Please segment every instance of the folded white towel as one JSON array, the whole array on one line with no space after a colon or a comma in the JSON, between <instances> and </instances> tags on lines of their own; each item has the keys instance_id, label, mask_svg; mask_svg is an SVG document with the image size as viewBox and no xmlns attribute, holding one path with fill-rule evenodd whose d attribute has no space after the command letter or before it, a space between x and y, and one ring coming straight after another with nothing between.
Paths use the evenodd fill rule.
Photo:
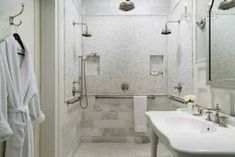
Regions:
<instances>
[{"instance_id":1,"label":"folded white towel","mask_svg":"<svg viewBox=\"0 0 235 157\"><path fill-rule=\"evenodd\" d=\"M145 113L147 110L147 96L134 96L134 124L135 132L147 132L147 119L145 115Z\"/></svg>"}]
</instances>

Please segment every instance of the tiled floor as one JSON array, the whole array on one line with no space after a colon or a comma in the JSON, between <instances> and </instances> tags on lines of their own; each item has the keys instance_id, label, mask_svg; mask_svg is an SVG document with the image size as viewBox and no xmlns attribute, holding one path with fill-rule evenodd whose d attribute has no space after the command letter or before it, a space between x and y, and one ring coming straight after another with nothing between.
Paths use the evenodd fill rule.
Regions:
<instances>
[{"instance_id":1,"label":"tiled floor","mask_svg":"<svg viewBox=\"0 0 235 157\"><path fill-rule=\"evenodd\" d=\"M151 153L150 144L144 144L124 143L82 143L75 154L74 157L151 157ZM173 156L167 149L163 144L159 144L158 151L158 157L173 157Z\"/></svg>"}]
</instances>

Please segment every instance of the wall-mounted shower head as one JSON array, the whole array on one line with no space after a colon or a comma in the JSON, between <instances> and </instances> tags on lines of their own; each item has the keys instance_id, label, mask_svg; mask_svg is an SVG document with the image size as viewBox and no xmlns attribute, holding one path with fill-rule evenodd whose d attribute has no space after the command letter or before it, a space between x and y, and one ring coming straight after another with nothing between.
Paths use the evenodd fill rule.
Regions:
<instances>
[{"instance_id":1,"label":"wall-mounted shower head","mask_svg":"<svg viewBox=\"0 0 235 157\"><path fill-rule=\"evenodd\" d=\"M125 11L125 12L130 11L134 9L135 9L135 5L134 2L129 1L131 0L127 0L125 1L121 3L120 2L119 8L120 10Z\"/></svg>"},{"instance_id":2,"label":"wall-mounted shower head","mask_svg":"<svg viewBox=\"0 0 235 157\"><path fill-rule=\"evenodd\" d=\"M166 22L165 27L162 31L161 34L163 35L167 35L171 34L171 31L168 27Z\"/></svg>"},{"instance_id":3,"label":"wall-mounted shower head","mask_svg":"<svg viewBox=\"0 0 235 157\"><path fill-rule=\"evenodd\" d=\"M171 34L171 29L168 28L168 23L176 23L180 24L181 21L179 20L175 21L167 21L165 25L165 27L161 32L162 35L167 35Z\"/></svg>"},{"instance_id":4,"label":"wall-mounted shower head","mask_svg":"<svg viewBox=\"0 0 235 157\"><path fill-rule=\"evenodd\" d=\"M88 25L85 23L79 23L73 22L73 25L81 25L86 26L86 29L84 33L82 33L82 36L85 37L92 37L92 36L88 31Z\"/></svg>"},{"instance_id":5,"label":"wall-mounted shower head","mask_svg":"<svg viewBox=\"0 0 235 157\"><path fill-rule=\"evenodd\" d=\"M92 37L92 36L88 31L88 25L86 25L86 29L85 33L82 34L83 37Z\"/></svg>"},{"instance_id":6,"label":"wall-mounted shower head","mask_svg":"<svg viewBox=\"0 0 235 157\"><path fill-rule=\"evenodd\" d=\"M223 0L225 1L221 2L218 8L218 9L223 10L227 10L232 8L235 7L235 0Z\"/></svg>"}]
</instances>

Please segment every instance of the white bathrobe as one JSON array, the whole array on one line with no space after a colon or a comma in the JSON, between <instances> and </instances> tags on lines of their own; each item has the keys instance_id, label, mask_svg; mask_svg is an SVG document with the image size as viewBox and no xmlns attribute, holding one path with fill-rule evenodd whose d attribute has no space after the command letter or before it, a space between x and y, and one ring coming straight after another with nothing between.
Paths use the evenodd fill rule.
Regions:
<instances>
[{"instance_id":1,"label":"white bathrobe","mask_svg":"<svg viewBox=\"0 0 235 157\"><path fill-rule=\"evenodd\" d=\"M7 138L13 134L12 130L9 125L7 121L7 87L5 71L4 67L1 52L0 55L0 142L2 142L6 140ZM0 47L1 49L1 44Z\"/></svg>"},{"instance_id":2,"label":"white bathrobe","mask_svg":"<svg viewBox=\"0 0 235 157\"><path fill-rule=\"evenodd\" d=\"M8 95L8 122L10 126L13 131L13 135L7 140L6 146L5 157L34 157L34 148L32 123L39 123L44 121L45 117L40 108L39 97L37 89L36 81L34 73L32 64L31 57L26 48L25 52L25 56L21 56L17 54L20 51L18 42L17 42L12 35L5 40L2 44L5 44L6 49L1 52L3 57L3 62L6 75Z\"/></svg>"}]
</instances>

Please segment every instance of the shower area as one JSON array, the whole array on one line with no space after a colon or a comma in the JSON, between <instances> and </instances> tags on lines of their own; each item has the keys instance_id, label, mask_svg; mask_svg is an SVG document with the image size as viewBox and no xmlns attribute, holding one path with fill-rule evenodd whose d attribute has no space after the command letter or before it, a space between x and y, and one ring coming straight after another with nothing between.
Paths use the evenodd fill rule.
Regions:
<instances>
[{"instance_id":1,"label":"shower area","mask_svg":"<svg viewBox=\"0 0 235 157\"><path fill-rule=\"evenodd\" d=\"M178 49L179 41L184 34L180 34L180 29L185 29L190 32L188 23L183 20L179 21L187 1L189 9L192 4L190 0L181 0L180 4L177 4L179 8L170 13L172 1L168 0L140 0L136 1L122 0L65 0L65 31L64 36L65 40L64 67L64 87L65 103L60 112L61 117L60 124L61 131L60 152L61 156L72 156L76 157L76 153L80 147L87 147L82 144L91 143L102 144L106 143L115 149L115 143L128 143L128 147L134 147L140 150L145 149L150 151L149 129L145 132L136 132L134 128L134 96L147 96L147 110L171 110L175 109L174 105L168 99L168 94L178 94L174 88L178 83L183 82L183 89L182 94L192 92L191 84L193 79L190 76L183 78L177 76L185 66L191 69L183 71L187 74L191 75L192 67L191 63L182 59L183 58L192 59L192 54L183 52L189 50L182 46ZM175 67L175 69L169 71L169 67ZM140 147L142 143L144 147Z\"/></svg>"}]
</instances>

